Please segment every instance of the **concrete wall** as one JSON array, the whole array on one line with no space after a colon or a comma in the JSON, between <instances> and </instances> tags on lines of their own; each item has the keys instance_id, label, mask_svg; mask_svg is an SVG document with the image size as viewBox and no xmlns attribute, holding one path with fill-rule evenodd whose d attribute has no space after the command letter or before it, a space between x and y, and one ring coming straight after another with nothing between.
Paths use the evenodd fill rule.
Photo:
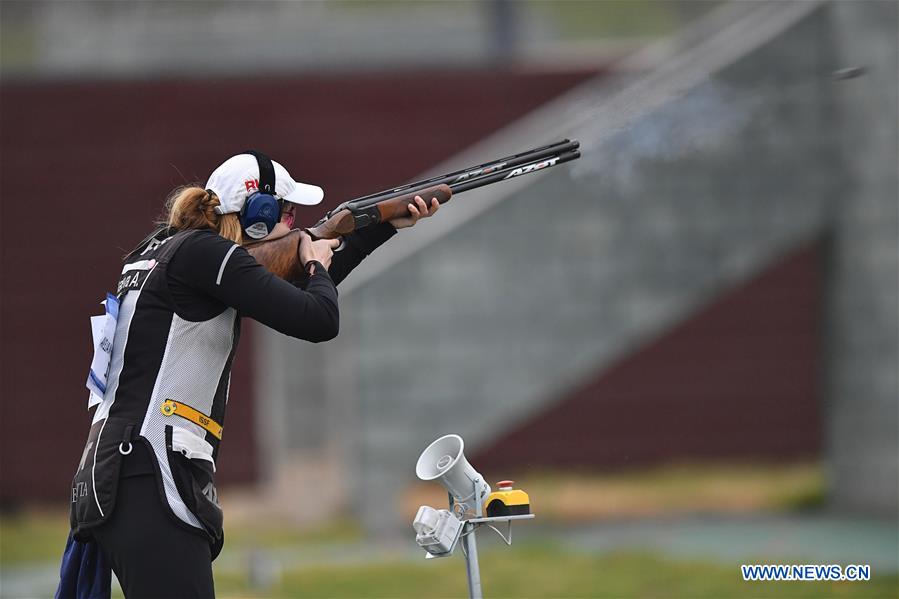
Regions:
<instances>
[{"instance_id":1,"label":"concrete wall","mask_svg":"<svg viewBox=\"0 0 899 599\"><path fill-rule=\"evenodd\" d=\"M897 179L897 134L899 56L897 11L899 6L896 2L836 2L832 7L833 42L843 65L864 65L869 72L855 83L839 86L835 99L839 109L839 122L833 127L842 139L842 163L846 175L838 203L834 207L829 279L827 402L828 455L834 508L864 512L872 510L895 515L899 509L899 350L896 345L899 328L899 183Z\"/></svg>"}]
</instances>

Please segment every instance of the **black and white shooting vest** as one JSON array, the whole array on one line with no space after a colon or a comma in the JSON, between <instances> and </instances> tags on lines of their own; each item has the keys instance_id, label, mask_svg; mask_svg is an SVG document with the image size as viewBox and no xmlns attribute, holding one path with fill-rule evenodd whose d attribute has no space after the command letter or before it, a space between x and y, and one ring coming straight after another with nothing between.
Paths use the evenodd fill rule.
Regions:
<instances>
[{"instance_id":1,"label":"black and white shooting vest","mask_svg":"<svg viewBox=\"0 0 899 599\"><path fill-rule=\"evenodd\" d=\"M204 321L188 321L178 316L167 282L167 264L185 239L199 231L184 231L163 239L153 239L140 254L129 258L122 271L116 294L120 301L105 393L94 414L88 438L72 484L71 524L77 534L104 522L114 508L122 459L139 443L145 444L152 456L162 502L181 523L206 533L214 545L222 539L222 513L218 504L215 483L215 465L222 434L232 361L238 340L240 319L235 309L223 306L221 313Z\"/></svg>"}]
</instances>

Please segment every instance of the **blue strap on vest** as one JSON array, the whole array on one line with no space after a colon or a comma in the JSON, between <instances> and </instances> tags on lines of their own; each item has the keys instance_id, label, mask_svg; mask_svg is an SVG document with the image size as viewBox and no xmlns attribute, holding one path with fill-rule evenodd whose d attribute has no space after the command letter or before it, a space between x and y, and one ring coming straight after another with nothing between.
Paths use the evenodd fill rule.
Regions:
<instances>
[{"instance_id":1,"label":"blue strap on vest","mask_svg":"<svg viewBox=\"0 0 899 599\"><path fill-rule=\"evenodd\" d=\"M105 559L97 543L93 540L86 542L76 540L70 531L60 569L60 581L54 599L111 599L111 567Z\"/></svg>"}]
</instances>

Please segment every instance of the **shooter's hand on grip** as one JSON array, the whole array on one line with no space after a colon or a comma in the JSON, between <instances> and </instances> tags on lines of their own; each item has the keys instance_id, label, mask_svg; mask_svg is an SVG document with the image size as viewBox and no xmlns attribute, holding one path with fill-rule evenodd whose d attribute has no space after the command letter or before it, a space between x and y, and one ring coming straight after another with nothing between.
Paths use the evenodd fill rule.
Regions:
<instances>
[{"instance_id":1,"label":"shooter's hand on grip","mask_svg":"<svg viewBox=\"0 0 899 599\"><path fill-rule=\"evenodd\" d=\"M300 231L300 238L298 252L300 261L304 269L309 261L316 261L323 265L327 270L330 266L334 250L341 243L341 239L322 239L313 241L311 237L304 231Z\"/></svg>"}]
</instances>

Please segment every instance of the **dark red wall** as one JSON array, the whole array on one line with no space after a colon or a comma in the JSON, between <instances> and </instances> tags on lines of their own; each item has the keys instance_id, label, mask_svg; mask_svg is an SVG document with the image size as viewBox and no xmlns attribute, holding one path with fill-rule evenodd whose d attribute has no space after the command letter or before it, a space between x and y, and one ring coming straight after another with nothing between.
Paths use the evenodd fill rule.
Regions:
<instances>
[{"instance_id":1,"label":"dark red wall","mask_svg":"<svg viewBox=\"0 0 899 599\"><path fill-rule=\"evenodd\" d=\"M84 382L91 354L88 317L98 312L99 302L116 279L122 255L147 232L151 221L159 215L164 197L175 186L204 179L226 157L250 147L262 149L287 166L295 178L320 184L326 189L326 205L400 183L584 80L595 72L530 73L457 71L449 73L370 74L255 80L92 82L25 84L4 82L0 90L0 271L2 344L0 369L0 499L9 502L31 498L63 501L89 425ZM223 481L251 481L256 471L250 367L251 327L246 327L233 378L220 471ZM319 218L323 208L315 207L300 214L308 222ZM557 137L549 130L534 146Z\"/></svg>"},{"instance_id":2,"label":"dark red wall","mask_svg":"<svg viewBox=\"0 0 899 599\"><path fill-rule=\"evenodd\" d=\"M821 448L821 417L818 384L822 285L821 248L817 245L796 250L749 282L727 292L667 333L551 403L549 407L471 458L484 473L505 477L534 468L617 468L696 459L749 459L784 460L817 456Z\"/></svg>"}]
</instances>

